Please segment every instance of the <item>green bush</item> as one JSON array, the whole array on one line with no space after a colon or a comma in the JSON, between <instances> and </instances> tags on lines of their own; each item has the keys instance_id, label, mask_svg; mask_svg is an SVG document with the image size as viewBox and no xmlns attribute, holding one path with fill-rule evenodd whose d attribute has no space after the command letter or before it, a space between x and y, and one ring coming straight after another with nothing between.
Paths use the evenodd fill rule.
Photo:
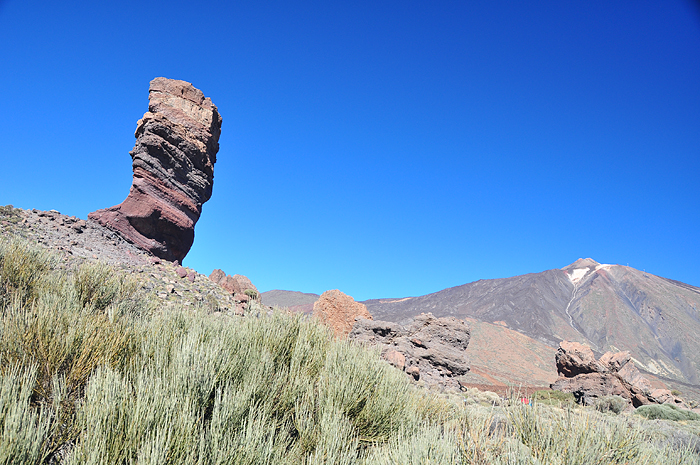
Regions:
<instances>
[{"instance_id":1,"label":"green bush","mask_svg":"<svg viewBox=\"0 0 700 465\"><path fill-rule=\"evenodd\" d=\"M698 458L690 450L658 445L635 422L647 422L641 417L626 419L585 409L561 409L536 403L532 406L466 406L461 396L438 397L409 383L406 375L383 362L377 352L333 337L329 330L312 319L275 313L256 317L229 317L188 310L154 311L128 278L102 265L85 265L70 274L55 268L56 260L42 251L0 242L1 260L20 264L21 278L3 274L4 298L0 312L0 464L316 464L472 464L514 464L687 463ZM548 399L560 402L571 396L547 392Z\"/></svg>"},{"instance_id":2,"label":"green bush","mask_svg":"<svg viewBox=\"0 0 700 465\"><path fill-rule=\"evenodd\" d=\"M37 247L31 247L23 241L19 240L0 241L0 308L6 306L13 300L17 300L20 305L30 303L37 297L41 282L56 264L56 258L44 250Z\"/></svg>"},{"instance_id":3,"label":"green bush","mask_svg":"<svg viewBox=\"0 0 700 465\"><path fill-rule=\"evenodd\" d=\"M493 392L487 391L481 391L476 388L467 388L463 394L465 402L469 405L476 404L480 404L486 406L497 406L503 404L503 399L497 394Z\"/></svg>"},{"instance_id":4,"label":"green bush","mask_svg":"<svg viewBox=\"0 0 700 465\"><path fill-rule=\"evenodd\" d=\"M555 390L538 390L531 396L533 401L541 404L561 407L564 406L573 406L575 403L575 398L573 394Z\"/></svg>"},{"instance_id":5,"label":"green bush","mask_svg":"<svg viewBox=\"0 0 700 465\"><path fill-rule=\"evenodd\" d=\"M629 406L629 402L625 399L619 396L615 395L609 396L604 396L598 399L595 404L595 409L600 412L611 412L616 414L620 414Z\"/></svg>"},{"instance_id":6,"label":"green bush","mask_svg":"<svg viewBox=\"0 0 700 465\"><path fill-rule=\"evenodd\" d=\"M530 449L532 456L538 459L540 463L551 464L555 463L585 465L601 463L601 458L606 458L605 463L639 463L644 455L640 446L646 438L643 432L617 420L616 417L605 416L583 412L576 414L571 410L556 409L548 406L535 404L533 407L519 406L509 411L509 418L516 437Z\"/></svg>"},{"instance_id":7,"label":"green bush","mask_svg":"<svg viewBox=\"0 0 700 465\"><path fill-rule=\"evenodd\" d=\"M23 464L40 463L44 457L45 441L50 429L50 418L44 408L34 409L30 408L30 400L36 376L34 369L15 366L0 375L0 464Z\"/></svg>"},{"instance_id":8,"label":"green bush","mask_svg":"<svg viewBox=\"0 0 700 465\"><path fill-rule=\"evenodd\" d=\"M654 404L641 406L634 411L635 415L640 415L648 419L658 419L676 421L695 421L700 420L700 415L690 411L682 409L674 405L668 404Z\"/></svg>"}]
</instances>

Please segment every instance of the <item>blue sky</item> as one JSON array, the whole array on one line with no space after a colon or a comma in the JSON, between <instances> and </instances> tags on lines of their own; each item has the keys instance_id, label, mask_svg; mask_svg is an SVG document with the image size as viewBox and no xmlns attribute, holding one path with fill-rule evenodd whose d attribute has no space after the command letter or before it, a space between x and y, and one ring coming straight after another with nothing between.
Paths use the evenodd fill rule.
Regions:
<instances>
[{"instance_id":1,"label":"blue sky","mask_svg":"<svg viewBox=\"0 0 700 465\"><path fill-rule=\"evenodd\" d=\"M148 81L158 76L190 81L216 103L224 119L212 198L205 206L186 265L207 274L215 268L248 276L260 290L285 289L319 293L336 287L358 299L420 295L480 279L506 277L565 266L581 257L623 264L700 287L700 8L689 0L560 2L445 1L335 2L185 2L181 1L55 2L0 0L0 157L0 204L54 210L84 218L92 211L120 203L129 192L135 124L147 109Z\"/></svg>"}]
</instances>

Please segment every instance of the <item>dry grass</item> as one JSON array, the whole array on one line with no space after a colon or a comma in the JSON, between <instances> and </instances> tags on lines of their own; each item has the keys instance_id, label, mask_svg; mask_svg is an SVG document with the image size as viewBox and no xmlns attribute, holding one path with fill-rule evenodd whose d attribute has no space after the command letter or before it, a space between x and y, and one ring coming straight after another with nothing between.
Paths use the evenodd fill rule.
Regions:
<instances>
[{"instance_id":1,"label":"dry grass","mask_svg":"<svg viewBox=\"0 0 700 465\"><path fill-rule=\"evenodd\" d=\"M87 265L69 274L55 270L53 258L24 244L0 242L0 295L0 464L436 464L520 464L697 463L698 457L682 446L657 441L647 419L636 416L603 414L591 409L570 409L544 405L524 406L515 400L491 407L478 400L469 406L463 396L436 397L409 384L404 374L382 361L377 353L332 337L328 330L309 319L281 314L229 318L191 310L153 312L132 281L100 265Z\"/></svg>"}]
</instances>

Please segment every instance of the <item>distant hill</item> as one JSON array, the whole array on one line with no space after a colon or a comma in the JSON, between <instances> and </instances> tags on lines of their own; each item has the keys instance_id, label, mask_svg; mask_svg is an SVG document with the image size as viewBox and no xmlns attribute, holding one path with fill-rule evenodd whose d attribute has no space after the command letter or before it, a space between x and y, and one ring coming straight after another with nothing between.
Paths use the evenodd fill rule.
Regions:
<instances>
[{"instance_id":1,"label":"distant hill","mask_svg":"<svg viewBox=\"0 0 700 465\"><path fill-rule=\"evenodd\" d=\"M298 291L274 290L262 292L261 296L263 304L269 306L286 307L293 311L305 313L311 313L313 310L313 305L320 296L317 294L297 292Z\"/></svg>"},{"instance_id":2,"label":"distant hill","mask_svg":"<svg viewBox=\"0 0 700 465\"><path fill-rule=\"evenodd\" d=\"M656 379L697 397L700 393L700 288L624 266L601 264L591 259L580 259L567 267L501 279L481 280L422 296L371 300L363 302L375 319L404 323L422 312L430 312L439 317L452 316L469 319L474 335L468 349L472 362L472 371L468 376L473 382L496 383L514 382L549 383L556 375L553 362L555 349L562 339L586 343L599 355L609 350L630 350L639 368ZM298 311L310 312L318 295L289 291L270 291L263 294L263 302L268 305L288 306Z\"/></svg>"},{"instance_id":3,"label":"distant hill","mask_svg":"<svg viewBox=\"0 0 700 465\"><path fill-rule=\"evenodd\" d=\"M396 299L377 299L364 302L375 318L399 322L407 320L422 312L431 312L437 316L456 316L499 325L519 332L552 347L564 339L587 343L599 354L609 350L630 350L639 367L662 378L697 386L700 369L700 288L657 276L625 266L600 264L590 259L580 259L567 267L502 279L482 280L419 297Z\"/></svg>"}]
</instances>

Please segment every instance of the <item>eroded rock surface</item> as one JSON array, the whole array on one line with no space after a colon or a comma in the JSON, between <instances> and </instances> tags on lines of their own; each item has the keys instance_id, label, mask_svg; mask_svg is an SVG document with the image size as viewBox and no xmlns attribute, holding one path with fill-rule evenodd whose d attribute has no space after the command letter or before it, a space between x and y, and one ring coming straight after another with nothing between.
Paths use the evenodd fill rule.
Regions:
<instances>
[{"instance_id":1,"label":"eroded rock surface","mask_svg":"<svg viewBox=\"0 0 700 465\"><path fill-rule=\"evenodd\" d=\"M430 313L417 315L406 327L392 322L361 319L357 321L349 334L349 338L371 346L380 346L383 357L390 363L414 379L423 381L427 386L459 390L457 377L469 372L469 362L465 351L470 341L470 330L466 322L453 317L436 318Z\"/></svg>"},{"instance_id":2,"label":"eroded rock surface","mask_svg":"<svg viewBox=\"0 0 700 465\"><path fill-rule=\"evenodd\" d=\"M569 378L582 374L600 372L606 371L604 366L596 360L593 351L588 347L576 342L562 341L555 357L557 369L560 374Z\"/></svg>"},{"instance_id":3,"label":"eroded rock surface","mask_svg":"<svg viewBox=\"0 0 700 465\"><path fill-rule=\"evenodd\" d=\"M244 312L250 301L261 302L260 293L247 276L237 274L232 276L227 275L220 269L216 269L210 274L209 279L220 286L232 295L236 303L237 311Z\"/></svg>"},{"instance_id":4,"label":"eroded rock surface","mask_svg":"<svg viewBox=\"0 0 700 465\"><path fill-rule=\"evenodd\" d=\"M551 385L552 389L573 393L578 402L587 405L594 405L598 398L606 396L615 395L626 398L633 407L654 403L672 403L684 408L689 408L681 399L672 395L671 391L663 389L651 390L651 384L640 372L631 360L631 355L629 351L617 352L607 352L596 361L591 349L578 343L566 341L562 341L555 357L560 378Z\"/></svg>"},{"instance_id":5,"label":"eroded rock surface","mask_svg":"<svg viewBox=\"0 0 700 465\"><path fill-rule=\"evenodd\" d=\"M133 164L133 181L129 195L121 204L90 213L89 218L117 232L126 239L141 248L169 261L182 260L190 250L194 240L194 227L202 212L202 206L212 195L214 169L222 120L215 105L189 82L162 78L151 80L149 92L149 110L138 122L135 134L137 141L131 153Z\"/></svg>"},{"instance_id":6,"label":"eroded rock surface","mask_svg":"<svg viewBox=\"0 0 700 465\"><path fill-rule=\"evenodd\" d=\"M367 319L371 320L372 318L365 305L356 301L351 297L336 289L327 291L323 293L313 306L313 315L333 330L336 336L345 337L350 332L358 318Z\"/></svg>"}]
</instances>

